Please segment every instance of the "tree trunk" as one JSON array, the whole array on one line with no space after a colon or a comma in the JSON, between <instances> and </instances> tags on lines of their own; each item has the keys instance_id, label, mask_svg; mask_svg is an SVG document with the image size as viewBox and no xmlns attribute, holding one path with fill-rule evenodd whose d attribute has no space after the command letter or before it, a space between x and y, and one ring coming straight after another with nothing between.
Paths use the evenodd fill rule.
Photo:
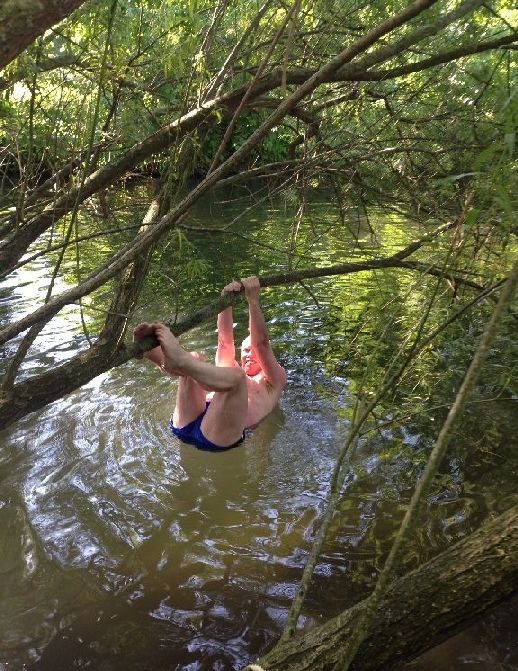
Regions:
<instances>
[{"instance_id":1,"label":"tree trunk","mask_svg":"<svg viewBox=\"0 0 518 671\"><path fill-rule=\"evenodd\" d=\"M477 531L417 569L393 583L380 604L371 633L362 644L349 671L389 671L416 657L474 621L489 609L518 591L518 503L499 517L485 524ZM330 671L341 658L342 648L353 630L365 602L361 602L323 625L302 636L297 636L275 647L257 663L266 671Z\"/></svg>"},{"instance_id":2,"label":"tree trunk","mask_svg":"<svg viewBox=\"0 0 518 671\"><path fill-rule=\"evenodd\" d=\"M0 68L4 67L23 51L26 47L49 28L59 22L66 17L74 10L85 2L85 0L4 0L3 6L0 10Z\"/></svg>"}]
</instances>

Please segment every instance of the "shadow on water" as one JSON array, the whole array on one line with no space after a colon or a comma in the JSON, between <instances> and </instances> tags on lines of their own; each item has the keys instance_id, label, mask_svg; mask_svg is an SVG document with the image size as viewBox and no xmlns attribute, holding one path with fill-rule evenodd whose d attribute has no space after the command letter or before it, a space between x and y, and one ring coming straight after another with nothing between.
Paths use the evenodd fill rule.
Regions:
<instances>
[{"instance_id":1,"label":"shadow on water","mask_svg":"<svg viewBox=\"0 0 518 671\"><path fill-rule=\"evenodd\" d=\"M356 336L351 327L365 303L376 301L380 292L379 277L321 280L309 294L300 287L282 287L264 294L263 303L275 349L287 371L289 384L278 408L236 449L218 454L199 451L170 436L168 424L176 384L142 362L132 362L97 379L40 412L26 417L2 435L0 460L0 670L28 668L41 671L89 668L105 671L236 671L266 650L280 634L326 502L332 469L350 422L349 406L362 362L345 360L343 345ZM409 419L403 427L384 429L362 437L348 475L341 507L319 561L305 607L302 626L311 627L363 597L375 582L426 456L443 415ZM473 408L427 500L426 521L412 539L404 569L415 565L474 530L489 513L502 510L514 500L517 463L515 405L493 402ZM411 667L418 671L490 670L513 668L518 652L509 620L517 610L514 604L465 635L457 657L441 649ZM219 245L202 249L212 274L191 301L203 303L232 275L260 272L245 243L219 237ZM35 355L30 365L61 360L84 345L79 336L61 341L69 326L51 324L44 335L44 353ZM383 367L405 329L404 325L390 331L365 330L366 351L378 342L376 365ZM280 238L277 212L246 222L240 230L250 239L265 235L275 246ZM145 319L163 314L169 290L154 277L139 316ZM215 355L215 325L205 325L182 338L185 347ZM336 263L346 254L328 229L320 245L312 248L315 263ZM2 310L24 312L30 292L7 287ZM401 276L389 278L399 325L406 317L404 306L406 286ZM214 227L225 218L217 208L192 215ZM246 309L235 308L236 341L247 333ZM274 250L262 260L269 273L282 268L280 256ZM363 230L365 245L376 246L368 229ZM490 435L490 446L478 438Z\"/></svg>"}]
</instances>

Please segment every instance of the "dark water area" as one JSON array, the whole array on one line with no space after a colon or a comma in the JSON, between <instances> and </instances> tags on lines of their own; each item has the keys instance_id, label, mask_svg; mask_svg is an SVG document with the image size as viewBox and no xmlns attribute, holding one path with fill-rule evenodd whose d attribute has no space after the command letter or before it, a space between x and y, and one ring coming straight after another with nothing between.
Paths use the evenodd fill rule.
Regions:
<instances>
[{"instance_id":1,"label":"dark water area","mask_svg":"<svg viewBox=\"0 0 518 671\"><path fill-rule=\"evenodd\" d=\"M133 361L98 378L41 411L28 416L0 435L0 671L94 669L105 671L237 671L269 649L281 633L309 551L324 512L334 463L350 427L351 411L363 374L360 349L350 350L351 340L378 355L370 370L381 367L402 343L424 289L410 274L400 272L328 279L264 292L262 302L275 351L288 372L289 383L277 409L236 449L219 454L198 451L172 437L167 429L177 383L141 361ZM406 422L390 423L400 401L396 396L383 407L378 425L363 434L347 474L341 506L317 565L300 624L308 629L358 601L372 589L452 396L455 380L452 363L438 399L417 401ZM271 274L285 268L292 216L289 209L269 200L243 215L243 203L221 195L196 207L186 225L219 229L238 219L230 232L189 232L179 246L176 233L160 248L137 315L139 321L186 313L214 299L227 280L250 274ZM478 528L489 515L503 511L517 501L518 423L516 396L479 391L456 435L424 508L423 522L410 541L403 570L411 569ZM350 241L359 238L359 249L399 248L418 235L387 215L367 222L350 215L347 231L317 198L303 227L295 235L293 266L333 264L357 257ZM491 671L518 669L518 604L515 599L405 668L420 671ZM22 374L30 375L50 362L63 361L85 347L85 338L77 328L77 307L70 306L43 331ZM0 286L0 315L27 312L45 288L42 278L47 261L40 259L10 284ZM182 337L183 346L215 356L216 324L205 324ZM381 282L394 301L385 298L383 338L372 320L358 323L365 309L381 294ZM246 306L235 308L236 342L247 334ZM124 216L137 219L146 202L135 194ZM105 299L100 294L87 317L94 324ZM92 265L107 251L93 247ZM397 307L397 316L386 339L386 326Z\"/></svg>"}]
</instances>

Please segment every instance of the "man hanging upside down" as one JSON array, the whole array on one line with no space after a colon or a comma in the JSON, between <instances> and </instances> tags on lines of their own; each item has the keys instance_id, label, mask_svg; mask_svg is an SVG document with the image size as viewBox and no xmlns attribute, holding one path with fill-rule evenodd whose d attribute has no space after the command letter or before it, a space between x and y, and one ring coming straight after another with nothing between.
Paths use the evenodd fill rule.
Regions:
<instances>
[{"instance_id":1,"label":"man hanging upside down","mask_svg":"<svg viewBox=\"0 0 518 671\"><path fill-rule=\"evenodd\" d=\"M193 444L201 449L215 451L232 448L243 441L245 429L257 425L276 405L287 382L285 370L277 361L271 347L266 324L259 302L260 285L257 277L253 276L227 284L222 291L222 295L244 288L249 308L249 335L241 344L241 367L235 359L232 306L219 313L217 321L218 341L215 365L210 364L201 353L184 351L177 339L165 325L157 322L140 324L135 328L133 336L135 341L154 333L160 343L159 347L145 353L144 357L160 367L165 374L179 377L176 403L171 423L171 431L182 441Z\"/></svg>"}]
</instances>

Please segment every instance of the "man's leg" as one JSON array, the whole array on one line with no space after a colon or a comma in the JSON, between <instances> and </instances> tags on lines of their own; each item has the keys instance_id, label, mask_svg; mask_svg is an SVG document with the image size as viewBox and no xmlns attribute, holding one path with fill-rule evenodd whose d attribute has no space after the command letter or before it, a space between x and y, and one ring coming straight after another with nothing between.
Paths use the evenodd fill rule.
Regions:
<instances>
[{"instance_id":1,"label":"man's leg","mask_svg":"<svg viewBox=\"0 0 518 671\"><path fill-rule=\"evenodd\" d=\"M208 440L221 447L232 445L242 438L247 416L248 396L245 375L240 369L236 368L234 370L240 374L240 379L236 379L236 386L228 392L216 392L202 421L200 427L203 434Z\"/></svg>"},{"instance_id":2,"label":"man's leg","mask_svg":"<svg viewBox=\"0 0 518 671\"><path fill-rule=\"evenodd\" d=\"M218 367L192 356L181 347L178 341L167 327L163 324L155 323L154 327L156 336L160 342L164 358L163 368L167 372L180 375L195 382L205 390L215 392L209 408L201 424L201 429L206 438L217 445L224 447L237 442L241 437L245 427L248 402L248 398L245 373L239 368Z\"/></svg>"},{"instance_id":3,"label":"man's leg","mask_svg":"<svg viewBox=\"0 0 518 671\"><path fill-rule=\"evenodd\" d=\"M178 388L173 416L173 425L178 428L182 428L197 418L206 409L206 390L201 387L195 380L189 377L180 376L178 380ZM161 347L157 347L143 354L143 358L151 362L160 368L163 373L176 378L176 374L167 371L164 367L164 354ZM135 342L145 337L155 333L155 325L148 323L141 323L133 330L133 341ZM190 352L191 356L200 360L206 360L202 353L195 352Z\"/></svg>"},{"instance_id":4,"label":"man's leg","mask_svg":"<svg viewBox=\"0 0 518 671\"><path fill-rule=\"evenodd\" d=\"M206 397L207 391L195 380L191 377L183 376L179 376L175 407L173 415L173 425L177 428L182 428L196 419L206 408ZM190 352L191 356L204 362L205 358L200 352Z\"/></svg>"}]
</instances>

